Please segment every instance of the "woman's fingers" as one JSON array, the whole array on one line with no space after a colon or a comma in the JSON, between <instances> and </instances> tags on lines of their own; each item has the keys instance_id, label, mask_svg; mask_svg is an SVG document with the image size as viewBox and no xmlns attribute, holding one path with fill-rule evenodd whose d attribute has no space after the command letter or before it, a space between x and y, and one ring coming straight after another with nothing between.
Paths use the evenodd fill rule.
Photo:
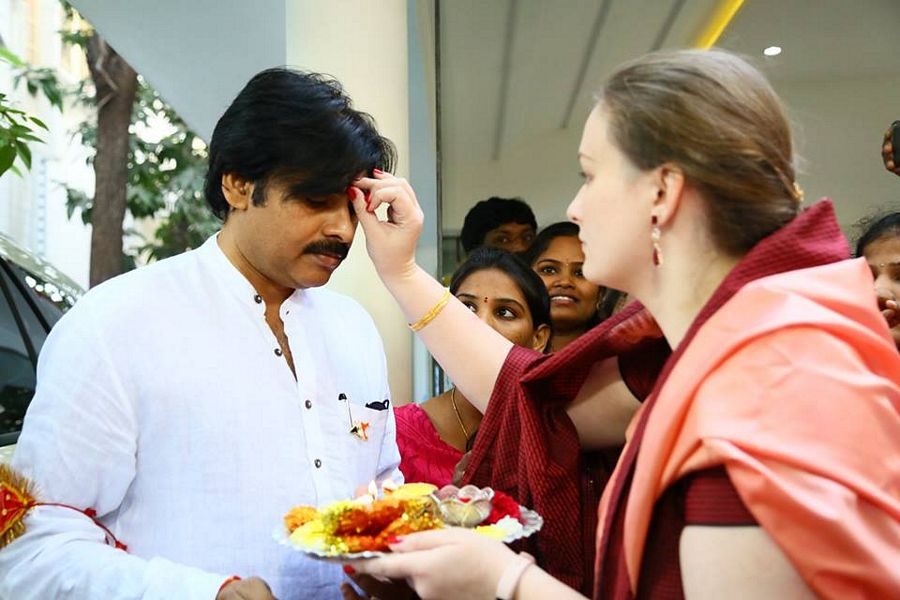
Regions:
<instances>
[{"instance_id":1,"label":"woman's fingers","mask_svg":"<svg viewBox=\"0 0 900 600\"><path fill-rule=\"evenodd\" d=\"M391 550L396 553L413 552L428 550L453 544L461 544L479 542L486 538L468 529L456 527L451 528L430 530L416 533L401 537L396 544L391 544Z\"/></svg>"},{"instance_id":2,"label":"woman's fingers","mask_svg":"<svg viewBox=\"0 0 900 600\"><path fill-rule=\"evenodd\" d=\"M354 561L347 563L354 573L365 574L378 577L401 580L411 577L422 568L427 561L417 554L390 554L382 557Z\"/></svg>"}]
</instances>

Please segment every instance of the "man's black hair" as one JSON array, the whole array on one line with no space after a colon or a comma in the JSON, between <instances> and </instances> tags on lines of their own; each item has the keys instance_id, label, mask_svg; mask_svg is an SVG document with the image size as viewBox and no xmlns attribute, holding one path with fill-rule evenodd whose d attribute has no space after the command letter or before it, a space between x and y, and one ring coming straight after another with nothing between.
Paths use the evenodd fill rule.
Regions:
<instances>
[{"instance_id":1,"label":"man's black hair","mask_svg":"<svg viewBox=\"0 0 900 600\"><path fill-rule=\"evenodd\" d=\"M466 214L460 236L460 241L466 254L483 244L487 233L506 223L514 223L530 225L537 231L537 223L532 209L520 198L511 198L491 197L476 204Z\"/></svg>"},{"instance_id":2,"label":"man's black hair","mask_svg":"<svg viewBox=\"0 0 900 600\"><path fill-rule=\"evenodd\" d=\"M205 183L205 196L214 214L224 220L230 209L221 188L223 174L232 173L255 184L253 203L260 206L265 200L264 188L269 181L277 179L289 185L288 195L300 197L320 197L344 191L360 173L369 174L375 168L392 172L395 155L394 145L379 134L371 116L353 109L339 82L324 75L297 71L285 68L271 68L256 74L240 92L217 123L209 147L209 167Z\"/></svg>"},{"instance_id":3,"label":"man's black hair","mask_svg":"<svg viewBox=\"0 0 900 600\"><path fill-rule=\"evenodd\" d=\"M531 315L532 322L534 329L543 324L552 329L552 324L550 316L550 302L547 290L539 276L523 261L517 256L505 250L492 247L483 246L475 249L469 257L457 268L452 277L449 288L450 292L455 295L464 281L475 272L491 269L496 269L508 275L522 292Z\"/></svg>"},{"instance_id":4,"label":"man's black hair","mask_svg":"<svg viewBox=\"0 0 900 600\"><path fill-rule=\"evenodd\" d=\"M890 212L879 218L867 226L857 242L855 256L862 257L867 246L873 242L887 236L891 236L900 237L900 211L896 212Z\"/></svg>"}]
</instances>

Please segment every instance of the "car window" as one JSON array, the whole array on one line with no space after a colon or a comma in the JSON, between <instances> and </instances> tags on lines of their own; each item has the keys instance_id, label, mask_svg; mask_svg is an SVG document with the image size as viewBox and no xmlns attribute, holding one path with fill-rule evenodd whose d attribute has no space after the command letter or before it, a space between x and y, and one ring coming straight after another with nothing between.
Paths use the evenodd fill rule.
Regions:
<instances>
[{"instance_id":1,"label":"car window","mask_svg":"<svg viewBox=\"0 0 900 600\"><path fill-rule=\"evenodd\" d=\"M20 431L25 412L34 394L36 381L35 370L6 294L0 292L0 445L13 442ZM5 289L13 298L13 304L17 311L22 311L21 305L29 309L21 315L27 331L33 330L38 334L34 343L36 352L45 339L46 333L20 293L17 287L8 276L5 269L0 269L0 275L3 285L0 289Z\"/></svg>"},{"instance_id":2,"label":"car window","mask_svg":"<svg viewBox=\"0 0 900 600\"><path fill-rule=\"evenodd\" d=\"M66 293L51 280L46 277L32 271L28 271L16 264L7 261L8 265L19 283L19 288L26 290L30 298L34 301L49 327L53 326L63 313L74 305L76 299Z\"/></svg>"}]
</instances>

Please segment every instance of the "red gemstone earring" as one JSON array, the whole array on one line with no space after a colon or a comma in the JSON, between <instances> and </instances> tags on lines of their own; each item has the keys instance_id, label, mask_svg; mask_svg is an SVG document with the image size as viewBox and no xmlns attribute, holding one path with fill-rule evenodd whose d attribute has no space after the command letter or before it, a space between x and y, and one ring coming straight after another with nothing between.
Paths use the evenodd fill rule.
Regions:
<instances>
[{"instance_id":1,"label":"red gemstone earring","mask_svg":"<svg viewBox=\"0 0 900 600\"><path fill-rule=\"evenodd\" d=\"M652 230L651 228L651 237L653 248L653 253L652 257L654 266L658 267L663 264L663 258L660 245L661 233L658 223L658 217L652 214L651 219Z\"/></svg>"}]
</instances>

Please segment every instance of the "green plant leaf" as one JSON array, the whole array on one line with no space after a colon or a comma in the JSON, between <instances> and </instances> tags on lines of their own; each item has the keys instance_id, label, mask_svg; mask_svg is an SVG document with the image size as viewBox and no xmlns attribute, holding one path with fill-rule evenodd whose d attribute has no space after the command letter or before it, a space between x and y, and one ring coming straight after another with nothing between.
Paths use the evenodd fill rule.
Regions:
<instances>
[{"instance_id":1,"label":"green plant leaf","mask_svg":"<svg viewBox=\"0 0 900 600\"><path fill-rule=\"evenodd\" d=\"M27 145L19 140L16 144L17 153L19 157L25 165L27 169L31 170L32 160L32 156L31 151Z\"/></svg>"},{"instance_id":2,"label":"green plant leaf","mask_svg":"<svg viewBox=\"0 0 900 600\"><path fill-rule=\"evenodd\" d=\"M0 59L2 59L15 67L21 67L26 66L24 62L6 46L0 46Z\"/></svg>"},{"instance_id":3,"label":"green plant leaf","mask_svg":"<svg viewBox=\"0 0 900 600\"><path fill-rule=\"evenodd\" d=\"M8 170L12 167L14 161L17 155L15 146L10 145L7 145L0 147L0 175L4 174Z\"/></svg>"}]
</instances>

